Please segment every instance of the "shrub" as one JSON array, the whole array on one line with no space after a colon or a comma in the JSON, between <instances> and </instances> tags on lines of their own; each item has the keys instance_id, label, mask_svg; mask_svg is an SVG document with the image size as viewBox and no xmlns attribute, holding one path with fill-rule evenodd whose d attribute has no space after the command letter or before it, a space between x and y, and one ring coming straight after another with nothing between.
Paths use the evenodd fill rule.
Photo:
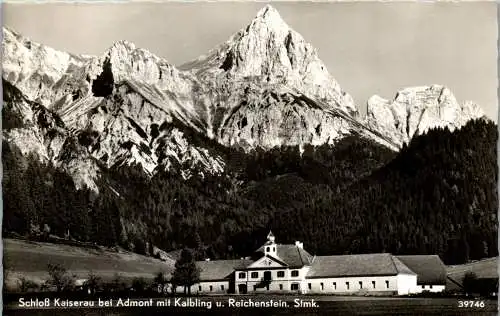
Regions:
<instances>
[{"instance_id":1,"label":"shrub","mask_svg":"<svg viewBox=\"0 0 500 316\"><path fill-rule=\"evenodd\" d=\"M91 271L92 272L89 272L87 281L83 284L89 289L90 293L90 294L94 294L99 290L101 289L102 285L102 279Z\"/></svg>"},{"instance_id":2,"label":"shrub","mask_svg":"<svg viewBox=\"0 0 500 316\"><path fill-rule=\"evenodd\" d=\"M122 292L126 290L127 286L123 279L122 278L119 274L115 274L115 275L112 281L111 282L104 285L106 291L111 292Z\"/></svg>"},{"instance_id":3,"label":"shrub","mask_svg":"<svg viewBox=\"0 0 500 316\"><path fill-rule=\"evenodd\" d=\"M36 290L39 288L39 285L35 282L26 278L27 277L22 276L22 277L18 279L17 283L20 291L21 292L23 293L28 292L31 290L35 291Z\"/></svg>"},{"instance_id":4,"label":"shrub","mask_svg":"<svg viewBox=\"0 0 500 316\"><path fill-rule=\"evenodd\" d=\"M55 287L57 292L70 291L74 289L75 283L75 276L68 275L67 270L62 266L58 264L52 265L54 264L48 264L48 269L49 279L45 283L48 288Z\"/></svg>"},{"instance_id":5,"label":"shrub","mask_svg":"<svg viewBox=\"0 0 500 316\"><path fill-rule=\"evenodd\" d=\"M140 293L145 291L148 285L145 279L140 277L138 278L134 278L132 282L132 288L135 292Z\"/></svg>"}]
</instances>

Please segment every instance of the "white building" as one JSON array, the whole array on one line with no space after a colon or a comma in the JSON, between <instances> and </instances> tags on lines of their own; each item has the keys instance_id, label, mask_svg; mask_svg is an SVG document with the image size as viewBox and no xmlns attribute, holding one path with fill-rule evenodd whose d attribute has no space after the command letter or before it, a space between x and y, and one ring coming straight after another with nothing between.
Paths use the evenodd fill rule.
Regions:
<instances>
[{"instance_id":1,"label":"white building","mask_svg":"<svg viewBox=\"0 0 500 316\"><path fill-rule=\"evenodd\" d=\"M426 292L441 292L445 290L447 277L446 268L444 264L437 255L409 255L405 256L397 256L397 258L417 274L417 293Z\"/></svg>"},{"instance_id":2,"label":"white building","mask_svg":"<svg viewBox=\"0 0 500 316\"><path fill-rule=\"evenodd\" d=\"M255 252L253 259L205 261L197 262L200 272L200 283L192 286L191 294L212 294L235 293L240 294L257 293L346 294L369 295L402 295L421 292L428 289L435 292L444 290L444 284L446 277L444 266L438 256L394 256L387 253L331 256L313 256L306 251L300 241L293 244L277 244L271 231L266 243Z\"/></svg>"}]
</instances>

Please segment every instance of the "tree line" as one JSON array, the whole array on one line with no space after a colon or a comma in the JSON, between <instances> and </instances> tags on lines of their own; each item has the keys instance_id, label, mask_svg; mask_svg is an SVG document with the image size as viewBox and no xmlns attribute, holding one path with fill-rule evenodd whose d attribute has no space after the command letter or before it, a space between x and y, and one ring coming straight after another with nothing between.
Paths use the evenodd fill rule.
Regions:
<instances>
[{"instance_id":1,"label":"tree line","mask_svg":"<svg viewBox=\"0 0 500 316\"><path fill-rule=\"evenodd\" d=\"M175 172L159 172L149 179L139 166L119 166L103 171L97 196L88 190L76 190L71 178L53 166L41 163L33 156L24 157L16 148L4 142L4 230L27 235L48 226L51 234L63 236L69 232L71 238L111 246L120 246L139 253L153 255L153 245L167 251L187 247L195 250L196 259L238 258L249 255L262 244L269 229L274 231L280 243L302 240L312 254L333 254L379 252L391 252L395 254L439 254L446 263L462 263L470 260L497 255L497 158L496 153L497 129L494 123L477 120L454 132L444 129L436 129L416 138L397 154L369 140L356 136L348 137L333 146L282 147L267 151L257 150L247 154L227 148L223 154L227 164L225 174L185 179Z\"/></svg>"}]
</instances>

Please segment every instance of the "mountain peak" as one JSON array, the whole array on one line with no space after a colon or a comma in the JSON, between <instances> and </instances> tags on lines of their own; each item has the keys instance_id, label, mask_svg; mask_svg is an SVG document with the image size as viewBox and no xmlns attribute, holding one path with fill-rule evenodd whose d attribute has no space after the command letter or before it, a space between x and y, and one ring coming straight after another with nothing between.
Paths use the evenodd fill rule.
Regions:
<instances>
[{"instance_id":1,"label":"mountain peak","mask_svg":"<svg viewBox=\"0 0 500 316\"><path fill-rule=\"evenodd\" d=\"M483 117L484 113L478 105L472 102L459 103L453 93L447 86L439 84L434 84L426 86L417 86L405 88L398 91L393 100L386 100L376 95L371 97L368 101L367 116L366 123L373 128L390 138L401 147L404 143L408 143L416 135L420 135L427 132L430 129L438 127L446 127L452 130L459 128L466 124L469 120Z\"/></svg>"},{"instance_id":2,"label":"mountain peak","mask_svg":"<svg viewBox=\"0 0 500 316\"><path fill-rule=\"evenodd\" d=\"M17 32L16 32L9 27L5 26L2 27L2 31L4 38L7 35L11 36L16 35L17 35Z\"/></svg>"},{"instance_id":3,"label":"mountain peak","mask_svg":"<svg viewBox=\"0 0 500 316\"><path fill-rule=\"evenodd\" d=\"M229 40L213 49L208 54L181 66L180 69L191 71L202 81L225 87L236 85L242 80L254 80L257 84L282 85L296 90L306 95L320 100L332 107L341 108L344 112L357 116L357 110L352 98L342 90L334 78L329 74L325 64L321 61L315 48L304 40L302 36L291 28L281 17L277 10L270 5L266 5L247 26L232 36Z\"/></svg>"},{"instance_id":4,"label":"mountain peak","mask_svg":"<svg viewBox=\"0 0 500 316\"><path fill-rule=\"evenodd\" d=\"M259 36L264 36L266 37L272 34L286 34L292 31L290 27L282 18L279 13L275 8L270 5L267 5L259 11L254 19L250 23L246 28L244 34L253 33Z\"/></svg>"},{"instance_id":5,"label":"mountain peak","mask_svg":"<svg viewBox=\"0 0 500 316\"><path fill-rule=\"evenodd\" d=\"M272 5L268 4L260 10L258 11L257 16L258 17L262 17L268 15L277 15L279 18L279 13Z\"/></svg>"},{"instance_id":6,"label":"mountain peak","mask_svg":"<svg viewBox=\"0 0 500 316\"><path fill-rule=\"evenodd\" d=\"M259 11L253 21L264 21L269 25L287 25L281 17L279 13L275 8L270 5L266 5L265 7L260 10Z\"/></svg>"},{"instance_id":7,"label":"mountain peak","mask_svg":"<svg viewBox=\"0 0 500 316\"><path fill-rule=\"evenodd\" d=\"M120 49L124 49L128 51L134 51L136 48L135 44L126 40L119 40L112 45L109 50Z\"/></svg>"}]
</instances>

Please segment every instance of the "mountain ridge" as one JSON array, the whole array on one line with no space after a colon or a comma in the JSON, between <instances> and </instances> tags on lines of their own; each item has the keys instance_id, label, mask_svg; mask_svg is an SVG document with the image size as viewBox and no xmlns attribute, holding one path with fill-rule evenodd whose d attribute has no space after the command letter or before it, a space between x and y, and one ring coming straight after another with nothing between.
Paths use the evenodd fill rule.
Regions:
<instances>
[{"instance_id":1,"label":"mountain ridge","mask_svg":"<svg viewBox=\"0 0 500 316\"><path fill-rule=\"evenodd\" d=\"M443 85L434 84L429 86L422 86L408 87L398 91L393 100L387 100L377 95L372 96L367 102L368 106L367 116L364 121L367 126L380 131L391 137L400 148L403 144L408 144L414 136L423 134L432 128L447 127L452 131L463 126L469 121L473 119L487 119L482 109L476 104L470 101L465 102L460 104L456 99L450 89Z\"/></svg>"},{"instance_id":2,"label":"mountain ridge","mask_svg":"<svg viewBox=\"0 0 500 316\"><path fill-rule=\"evenodd\" d=\"M269 229L280 232L282 240L302 239L317 254L378 252L438 254L449 262L461 262L497 254L497 126L491 122L472 119L481 115L480 108L472 103L459 104L449 89L435 85L405 88L391 100L372 97L370 115L363 119L352 113L349 99L321 65L321 60L302 38L289 33L288 25L280 23L275 11L264 11L236 36L184 70L126 41L117 42L99 56L76 56L51 50L12 33L3 46L5 64L3 105L4 231L32 237L48 226L51 234L111 246L120 246L139 253L146 253L147 244L168 250L192 247L200 258L238 258L252 251Z\"/></svg>"},{"instance_id":3,"label":"mountain ridge","mask_svg":"<svg viewBox=\"0 0 500 316\"><path fill-rule=\"evenodd\" d=\"M277 10L267 4L246 26L205 55L178 67L126 40L117 41L99 56L76 55L58 51L32 41L7 28L3 27L3 80L13 85L30 101L40 104L62 120L66 134L86 149L90 156L109 168L116 164L139 164L150 175L160 170L172 170L177 163L192 171L184 171L186 177L198 172L216 174L224 171L224 162L220 155L199 144L195 146L187 142L184 133L194 131L224 146L248 152L259 148L269 150L276 147L335 144L347 136L356 135L370 139L391 149L397 151L414 137L433 127L459 128L469 120L483 115L480 107L470 103L459 105L449 89L443 102L436 94L435 85L415 93L409 88L396 96L392 103L376 96L369 99L367 116L362 119L351 96L341 89L339 84L329 73L314 47L284 21ZM7 131L5 138L12 140L18 131ZM454 116L441 116L441 109L453 112ZM401 97L418 93L425 94L413 99ZM42 152L38 145L33 148L33 152ZM17 110L23 116L22 106Z\"/></svg>"}]
</instances>

